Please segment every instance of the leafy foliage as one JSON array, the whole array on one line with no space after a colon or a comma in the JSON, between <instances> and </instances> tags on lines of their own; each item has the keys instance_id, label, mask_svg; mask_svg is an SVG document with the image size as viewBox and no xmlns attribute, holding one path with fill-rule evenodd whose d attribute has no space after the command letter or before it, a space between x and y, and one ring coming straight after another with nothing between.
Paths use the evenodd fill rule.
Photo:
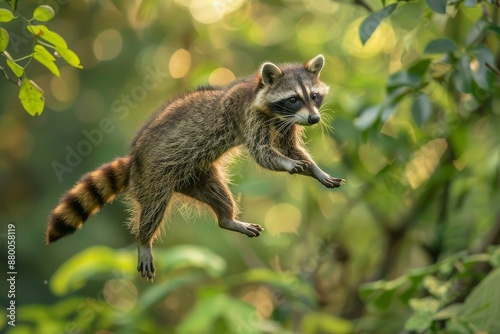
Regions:
<instances>
[{"instance_id":1,"label":"leafy foliage","mask_svg":"<svg viewBox=\"0 0 500 334\"><path fill-rule=\"evenodd\" d=\"M69 49L65 40L58 34L50 30L44 25L33 25L34 22L47 22L54 18L55 12L53 8L47 5L41 5L35 8L30 19L25 18L17 9L17 1L4 1L10 4L10 9L4 8L0 8L0 24L18 20L24 22L26 28L32 35L33 40L31 53L21 57L14 59L8 51L9 43L10 39L13 38L5 28L0 26L0 54L5 57L5 61L12 74L8 72L5 67L0 64L0 70L3 72L6 79L20 86L19 98L24 109L32 116L40 115L43 111L45 102L43 95L43 90L38 87L33 81L28 78L26 70L33 59L45 67L53 74L58 77L60 76L59 68L55 62L56 58L47 48L52 49L54 54L61 57L69 64L77 68L83 68L77 55ZM23 32L10 32L15 37ZM17 81L11 78L13 74Z\"/></svg>"},{"instance_id":2,"label":"leafy foliage","mask_svg":"<svg viewBox=\"0 0 500 334\"><path fill-rule=\"evenodd\" d=\"M403 276L393 281L380 281L363 284L360 288L360 296L373 311L385 313L392 307L408 307L411 315L407 318L404 328L408 331L424 332L428 330L448 329L452 332L452 328L461 327L461 332L468 333L474 333L474 328L494 333L500 329L497 317L493 315L498 307L498 294L496 281L500 272L498 266L497 259L500 254L500 248L490 248L489 253L473 254L460 252L429 266L409 271ZM489 265L495 269L487 275L478 272L479 265ZM479 280L480 284L467 296L473 282ZM458 302L466 296L465 303Z\"/></svg>"}]
</instances>

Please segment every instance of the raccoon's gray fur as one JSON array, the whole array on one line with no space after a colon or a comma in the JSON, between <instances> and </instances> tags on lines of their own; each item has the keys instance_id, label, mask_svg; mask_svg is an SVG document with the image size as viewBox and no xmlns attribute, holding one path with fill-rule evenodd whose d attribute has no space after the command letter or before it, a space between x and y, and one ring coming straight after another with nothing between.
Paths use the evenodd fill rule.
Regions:
<instances>
[{"instance_id":1,"label":"raccoon's gray fur","mask_svg":"<svg viewBox=\"0 0 500 334\"><path fill-rule=\"evenodd\" d=\"M147 279L152 279L155 273L152 252L152 245L171 199L175 193L181 193L208 205L213 209L220 227L245 234L250 237L258 237L264 229L259 225L236 221L236 206L227 186L221 158L233 147L243 146L258 164L267 169L311 176L329 188L339 187L345 180L329 176L317 166L303 145L301 125L311 125L320 122L319 108L329 88L318 79L324 64L324 57L320 54L305 64L287 64L278 66L268 62L263 64L256 74L222 87L207 87L196 90L171 100L155 113L138 132L132 142L130 154L126 157L117 159L83 176L77 184L64 195L49 217L47 232L47 243L53 242L81 227L87 218L98 211L103 205L125 190L133 206L132 224L138 243L138 272Z\"/></svg>"}]
</instances>

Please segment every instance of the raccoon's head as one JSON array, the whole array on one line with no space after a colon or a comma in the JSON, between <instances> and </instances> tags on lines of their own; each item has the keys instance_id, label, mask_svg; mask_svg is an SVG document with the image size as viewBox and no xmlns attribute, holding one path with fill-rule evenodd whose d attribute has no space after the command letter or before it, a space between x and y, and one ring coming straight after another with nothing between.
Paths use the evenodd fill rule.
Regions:
<instances>
[{"instance_id":1,"label":"raccoon's head","mask_svg":"<svg viewBox=\"0 0 500 334\"><path fill-rule=\"evenodd\" d=\"M287 64L278 66L269 62L264 63L260 69L260 88L255 101L257 108L273 116L288 122L303 125L312 125L318 123L320 120L319 110L322 104L324 96L328 94L329 87L318 79L325 62L323 55L319 55L304 64Z\"/></svg>"}]
</instances>

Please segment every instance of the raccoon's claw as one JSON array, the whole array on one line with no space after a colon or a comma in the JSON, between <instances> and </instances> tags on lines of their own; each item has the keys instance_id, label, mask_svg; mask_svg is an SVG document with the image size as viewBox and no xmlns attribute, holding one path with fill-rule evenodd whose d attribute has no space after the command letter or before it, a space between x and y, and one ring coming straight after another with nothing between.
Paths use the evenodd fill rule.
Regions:
<instances>
[{"instance_id":1,"label":"raccoon's claw","mask_svg":"<svg viewBox=\"0 0 500 334\"><path fill-rule=\"evenodd\" d=\"M242 222L235 220L228 220L218 224L221 228L234 231L239 232L248 236L249 237L258 237L264 229L264 228L257 224L253 224Z\"/></svg>"},{"instance_id":2,"label":"raccoon's claw","mask_svg":"<svg viewBox=\"0 0 500 334\"><path fill-rule=\"evenodd\" d=\"M153 261L153 257L150 246L139 246L138 251L138 262L137 271L140 273L141 277L145 278L147 281L150 280L153 282L153 278L155 275L155 267Z\"/></svg>"},{"instance_id":3,"label":"raccoon's claw","mask_svg":"<svg viewBox=\"0 0 500 334\"><path fill-rule=\"evenodd\" d=\"M306 160L296 160L298 161L294 161L294 165L293 166L289 172L291 174L301 173L304 172L310 165L312 163Z\"/></svg>"},{"instance_id":4,"label":"raccoon's claw","mask_svg":"<svg viewBox=\"0 0 500 334\"><path fill-rule=\"evenodd\" d=\"M138 265L137 269L141 276L142 277L146 279L146 281L151 280L152 283L155 275L155 268L153 263L145 263L139 262Z\"/></svg>"},{"instance_id":5,"label":"raccoon's claw","mask_svg":"<svg viewBox=\"0 0 500 334\"><path fill-rule=\"evenodd\" d=\"M245 227L247 231L253 234L253 235L246 233L245 234L250 237L256 237L260 236L261 232L262 231L264 230L260 225L256 224L252 224L244 223L248 225Z\"/></svg>"},{"instance_id":6,"label":"raccoon's claw","mask_svg":"<svg viewBox=\"0 0 500 334\"><path fill-rule=\"evenodd\" d=\"M326 187L329 188L335 188L339 187L345 183L345 180L340 178L336 178L328 175L325 177L318 180Z\"/></svg>"}]
</instances>

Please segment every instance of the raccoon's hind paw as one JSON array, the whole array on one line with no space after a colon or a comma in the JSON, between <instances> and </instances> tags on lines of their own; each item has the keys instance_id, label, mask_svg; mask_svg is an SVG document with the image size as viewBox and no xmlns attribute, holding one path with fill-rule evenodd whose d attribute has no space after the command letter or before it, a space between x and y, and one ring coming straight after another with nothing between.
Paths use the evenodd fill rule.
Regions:
<instances>
[{"instance_id":1,"label":"raccoon's hind paw","mask_svg":"<svg viewBox=\"0 0 500 334\"><path fill-rule=\"evenodd\" d=\"M155 275L155 269L152 252L150 246L144 246L140 245L138 248L138 264L137 269L141 276L147 280L151 280L152 283Z\"/></svg>"}]
</instances>

